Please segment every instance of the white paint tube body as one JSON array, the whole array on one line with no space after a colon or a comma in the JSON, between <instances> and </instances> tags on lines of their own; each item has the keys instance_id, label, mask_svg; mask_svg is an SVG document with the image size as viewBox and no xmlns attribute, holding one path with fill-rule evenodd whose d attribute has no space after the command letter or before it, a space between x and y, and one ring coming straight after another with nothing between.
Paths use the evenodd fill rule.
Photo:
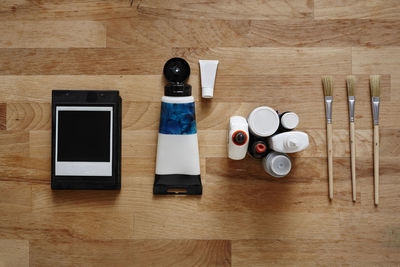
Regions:
<instances>
[{"instance_id":1,"label":"white paint tube body","mask_svg":"<svg viewBox=\"0 0 400 267\"><path fill-rule=\"evenodd\" d=\"M202 93L202 97L205 98L212 98L213 96L214 88L216 73L219 62L218 60L199 60L201 76Z\"/></svg>"}]
</instances>

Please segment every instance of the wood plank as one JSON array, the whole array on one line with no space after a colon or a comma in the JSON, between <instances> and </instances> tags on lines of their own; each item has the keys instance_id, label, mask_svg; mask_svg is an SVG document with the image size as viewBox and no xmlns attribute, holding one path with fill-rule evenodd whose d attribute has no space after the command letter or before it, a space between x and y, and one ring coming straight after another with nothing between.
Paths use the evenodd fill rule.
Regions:
<instances>
[{"instance_id":1,"label":"wood plank","mask_svg":"<svg viewBox=\"0 0 400 267\"><path fill-rule=\"evenodd\" d=\"M354 47L361 46L382 46L399 45L399 25L400 21L396 20L380 20L368 20L367 24L365 20L359 19L343 19L341 16L340 19L316 20L304 20L300 21L292 20L287 20L269 21L267 20L251 21L251 33L249 37L252 38L254 46L275 46L283 47L287 46L308 47L341 47L350 46ZM337 6L344 11L349 4L346 0L346 4ZM315 9L316 16L318 16L319 10ZM364 1L356 1L360 3ZM335 4L341 1L336 1Z\"/></svg>"},{"instance_id":2,"label":"wood plank","mask_svg":"<svg viewBox=\"0 0 400 267\"><path fill-rule=\"evenodd\" d=\"M32 158L37 158L48 159L50 160L52 156L51 153L51 147L52 143L51 136L51 131L30 131L29 134L29 157Z\"/></svg>"},{"instance_id":3,"label":"wood plank","mask_svg":"<svg viewBox=\"0 0 400 267\"><path fill-rule=\"evenodd\" d=\"M3 0L0 4L0 20L6 21L15 20L68 20L104 20L109 19L131 17L136 15L136 0L134 5L131 5L129 1L123 0L104 1L98 0L59 0L56 2L49 0L42 0L38 2L27 0Z\"/></svg>"},{"instance_id":4,"label":"wood plank","mask_svg":"<svg viewBox=\"0 0 400 267\"><path fill-rule=\"evenodd\" d=\"M19 212L30 212L32 209L31 186L28 183L14 182L0 181L0 210L2 211Z\"/></svg>"},{"instance_id":5,"label":"wood plank","mask_svg":"<svg viewBox=\"0 0 400 267\"><path fill-rule=\"evenodd\" d=\"M88 190L84 191L70 191L66 190L54 191L47 185L33 185L32 190L32 207L33 211L46 213L53 212L100 212L105 214L118 213L127 213L140 212L143 210L162 210L172 206L174 207L176 212L185 212L185 210L196 210L200 200L200 196L179 196L173 197L153 196L154 170L151 175L147 176L149 180L147 184L141 184L137 183L133 185L127 185L126 179L135 179L135 177L123 177L122 181L124 185L123 189L114 192Z\"/></svg>"},{"instance_id":6,"label":"wood plank","mask_svg":"<svg viewBox=\"0 0 400 267\"><path fill-rule=\"evenodd\" d=\"M156 16L183 18L189 18L198 17L202 18L231 19L292 19L311 18L313 10L313 2L305 0L289 0L285 2L269 0L263 2L261 5L259 1L252 0L248 1L242 1L236 0L232 1L226 0L214 2L209 2L186 0L182 0L171 2L167 2L160 0L142 0L137 8L140 14Z\"/></svg>"},{"instance_id":7,"label":"wood plank","mask_svg":"<svg viewBox=\"0 0 400 267\"><path fill-rule=\"evenodd\" d=\"M7 110L7 105L4 103L0 103L0 131L2 130L6 130L6 124L7 120L6 119L7 115L6 108Z\"/></svg>"},{"instance_id":8,"label":"wood plank","mask_svg":"<svg viewBox=\"0 0 400 267\"><path fill-rule=\"evenodd\" d=\"M77 213L71 212L55 212L47 213L43 212L33 213L19 213L1 212L0 221L0 226L2 230L0 233L0 239L27 239L31 240L38 239L56 239L66 241L74 239L81 240L99 240L122 239L129 239L133 237L133 213L120 213L116 212L107 214L90 212L81 212Z\"/></svg>"},{"instance_id":9,"label":"wood plank","mask_svg":"<svg viewBox=\"0 0 400 267\"><path fill-rule=\"evenodd\" d=\"M198 73L198 58L218 58L221 62L218 73L222 75L244 75L242 66L246 64L248 72L254 75L275 74L307 74L311 73L318 74L347 74L351 72L351 48L223 48L197 49L175 48L171 53L170 49L157 49L131 48L127 49L115 48L104 49L94 48L89 50L78 48L68 49L0 49L0 75L15 74L31 75L36 74L49 74L53 75L64 74L159 74L165 62L172 55L187 58L192 66L193 74Z\"/></svg>"},{"instance_id":10,"label":"wood plank","mask_svg":"<svg viewBox=\"0 0 400 267\"><path fill-rule=\"evenodd\" d=\"M11 157L28 155L29 151L29 137L27 132L9 131L2 131L0 137L0 157L3 156Z\"/></svg>"},{"instance_id":11,"label":"wood plank","mask_svg":"<svg viewBox=\"0 0 400 267\"><path fill-rule=\"evenodd\" d=\"M48 184L50 187L51 167L51 162L48 157L44 159L38 158L32 158L25 156L10 156L8 153L0 157L0 180L5 181L14 181L34 183Z\"/></svg>"},{"instance_id":12,"label":"wood plank","mask_svg":"<svg viewBox=\"0 0 400 267\"><path fill-rule=\"evenodd\" d=\"M140 16L135 18L106 21L107 33L107 47L120 48L125 48L141 46L150 47L165 47L165 43L173 47L200 47L204 48L213 47L333 47L361 46L392 46L400 44L400 37L397 33L400 26L400 20L371 20L367 22L358 19L322 20L254 20L248 17L241 20L204 19L163 17L145 16Z\"/></svg>"},{"instance_id":13,"label":"wood plank","mask_svg":"<svg viewBox=\"0 0 400 267\"><path fill-rule=\"evenodd\" d=\"M354 73L365 74L399 74L400 72L398 68L400 64L398 60L400 57L400 47L391 47L373 48L369 48L354 47L352 50L352 55L353 67L352 69Z\"/></svg>"},{"instance_id":14,"label":"wood plank","mask_svg":"<svg viewBox=\"0 0 400 267\"><path fill-rule=\"evenodd\" d=\"M400 12L400 5L398 1L394 0L383 0L369 1L349 0L351 1L343 0L336 1L328 0L314 0L314 17L317 19L347 19L351 18L368 19L375 19L379 18L388 19L398 19Z\"/></svg>"},{"instance_id":15,"label":"wood plank","mask_svg":"<svg viewBox=\"0 0 400 267\"><path fill-rule=\"evenodd\" d=\"M30 76L6 75L0 76L0 95L2 99L11 103L18 102L51 102L51 89L67 89L72 90L83 88L90 90L108 90L112 89L119 90L124 102L160 102L165 82L160 74L158 75L54 75L38 75ZM290 74L254 75L222 75L218 74L215 86L214 99L210 102L200 98L200 78L198 74L192 74L188 82L192 87L192 93L196 100L211 105L215 102L269 103L273 101L275 105L294 105L298 102L322 101L323 95L320 75L307 74L303 75ZM369 85L369 74L357 75L357 88L356 92L357 100L363 102L370 102ZM335 88L334 93L334 103L345 101L347 97L345 82L346 75L334 75ZM386 102L391 101L391 75L382 75L382 98ZM198 68L197 61L191 68ZM29 94L25 91L29 87Z\"/></svg>"},{"instance_id":16,"label":"wood plank","mask_svg":"<svg viewBox=\"0 0 400 267\"><path fill-rule=\"evenodd\" d=\"M334 193L335 197L334 201L330 203L328 198L327 179L318 181L310 176L310 182L302 182L298 183L298 177L292 175L283 181L279 181L261 172L264 170L259 170L259 179L265 178L263 182L259 181L253 183L253 180L243 178L243 183L213 183L212 177L210 182L205 185L203 195L199 204L199 210L205 212L209 211L228 212L289 212L293 213L302 212L335 213L340 211L353 212L361 210L361 200L358 192L358 198L359 202L351 204L351 185L349 176L335 176L335 189ZM231 179L237 179L235 176Z\"/></svg>"},{"instance_id":17,"label":"wood plank","mask_svg":"<svg viewBox=\"0 0 400 267\"><path fill-rule=\"evenodd\" d=\"M230 20L212 19L214 20L205 19L197 20L192 18L186 19L167 17L140 16L132 19L113 20L106 22L107 32L107 47L114 48L127 48L140 46L154 48L163 47L167 44L173 47L213 47L220 46L231 47L250 46L254 41L249 36L252 21L246 20ZM184 23L185 27L181 27Z\"/></svg>"},{"instance_id":18,"label":"wood plank","mask_svg":"<svg viewBox=\"0 0 400 267\"><path fill-rule=\"evenodd\" d=\"M97 48L88 49L80 48L70 48L66 49L62 48L43 49L39 48L31 49L25 49L21 48L15 49L0 49L0 75L7 75L11 74L24 75L63 75L68 74L73 75L92 74L112 74L116 75L133 74L161 74L164 63L171 57L171 50L167 48L154 50L150 50L145 48L117 49Z\"/></svg>"},{"instance_id":19,"label":"wood plank","mask_svg":"<svg viewBox=\"0 0 400 267\"><path fill-rule=\"evenodd\" d=\"M84 261L86 266L145 266L151 264L151 266L231 266L231 245L230 241L218 240L115 240L99 242L87 241L75 241L69 242L40 240L36 240L31 243L30 256L31 264L36 266L49 266L53 265L62 266L68 266L79 265Z\"/></svg>"},{"instance_id":20,"label":"wood plank","mask_svg":"<svg viewBox=\"0 0 400 267\"><path fill-rule=\"evenodd\" d=\"M190 210L183 212L175 212L174 207L156 212L145 210L135 214L134 225L134 239L176 239L180 238L189 239L228 239L232 240L243 239L291 239L296 238L319 239L322 237L329 239L340 239L339 218L339 213L329 214L324 214L315 212L311 213L273 212L265 212L261 213L251 212L201 212Z\"/></svg>"},{"instance_id":21,"label":"wood plank","mask_svg":"<svg viewBox=\"0 0 400 267\"><path fill-rule=\"evenodd\" d=\"M232 264L235 266L242 266L289 265L298 265L300 261L302 265L323 265L333 263L340 265L353 265L354 263L365 266L372 265L379 265L383 262L392 265L396 265L400 259L399 257L398 248L387 246L381 242L364 238L366 239L348 240L331 240L327 239L315 240L304 239L286 240L281 239L272 241L262 240L240 240L232 242Z\"/></svg>"},{"instance_id":22,"label":"wood plank","mask_svg":"<svg viewBox=\"0 0 400 267\"><path fill-rule=\"evenodd\" d=\"M96 47L101 48L106 46L106 30L103 24L99 22L87 21L72 22L68 21L45 22L41 21L25 21L11 22L7 21L0 24L0 48L77 48L81 47L92 48Z\"/></svg>"},{"instance_id":23,"label":"wood plank","mask_svg":"<svg viewBox=\"0 0 400 267\"><path fill-rule=\"evenodd\" d=\"M7 130L24 131L46 129L51 129L51 105L49 104L31 102L29 103L11 103L7 105Z\"/></svg>"},{"instance_id":24,"label":"wood plank","mask_svg":"<svg viewBox=\"0 0 400 267\"><path fill-rule=\"evenodd\" d=\"M0 239L0 266L13 266L18 267L29 266L29 241L25 240L16 240Z\"/></svg>"},{"instance_id":25,"label":"wood plank","mask_svg":"<svg viewBox=\"0 0 400 267\"><path fill-rule=\"evenodd\" d=\"M367 239L371 241L380 241L383 246L388 247L395 247L398 251L400 243L398 238L399 232L399 227L397 215L394 213L383 213L375 211L370 212L364 211L357 213L350 214L344 213L340 221L342 232L343 240L350 241L364 240Z\"/></svg>"},{"instance_id":26,"label":"wood plank","mask_svg":"<svg viewBox=\"0 0 400 267\"><path fill-rule=\"evenodd\" d=\"M202 58L217 59L222 63L218 67L218 75L245 75L250 73L253 75L278 74L302 74L306 75L311 73L323 75L326 74L347 74L351 73L351 49L349 48L287 48L283 47L275 48L258 47L240 48L177 48L173 49L173 54L187 59L193 68L193 73L199 73L198 64L198 60ZM243 72L243 66L246 66L246 73Z\"/></svg>"},{"instance_id":27,"label":"wood plank","mask_svg":"<svg viewBox=\"0 0 400 267\"><path fill-rule=\"evenodd\" d=\"M27 104L30 102L51 103L51 90L55 89L78 90L83 88L87 90L119 90L124 104L127 102L155 102L160 103L162 97L164 93L164 88L165 82L162 76L162 66L157 75L0 75L0 98L12 105L15 102ZM196 75L192 75L187 82L192 85L192 94L197 101L201 97L201 91L199 91L199 77ZM127 107L123 107L123 112L126 108ZM29 93L26 92L29 87Z\"/></svg>"}]
</instances>

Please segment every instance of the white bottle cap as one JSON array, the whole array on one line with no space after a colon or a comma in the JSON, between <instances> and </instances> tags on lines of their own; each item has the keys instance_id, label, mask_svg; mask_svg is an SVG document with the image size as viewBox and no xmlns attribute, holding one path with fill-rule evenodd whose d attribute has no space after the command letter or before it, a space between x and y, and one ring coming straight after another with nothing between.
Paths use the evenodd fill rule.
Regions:
<instances>
[{"instance_id":1,"label":"white bottle cap","mask_svg":"<svg viewBox=\"0 0 400 267\"><path fill-rule=\"evenodd\" d=\"M277 130L279 126L279 117L276 111L269 107L265 106L261 106L253 110L250 114L248 118L248 122L250 131L255 135L262 137L266 137L274 134Z\"/></svg>"},{"instance_id":2,"label":"white bottle cap","mask_svg":"<svg viewBox=\"0 0 400 267\"><path fill-rule=\"evenodd\" d=\"M289 129L293 129L297 127L299 123L299 118L297 114L293 112L288 112L284 114L283 115L281 118L281 123L284 128Z\"/></svg>"},{"instance_id":3,"label":"white bottle cap","mask_svg":"<svg viewBox=\"0 0 400 267\"><path fill-rule=\"evenodd\" d=\"M205 98L213 98L213 94L214 88L204 87L202 87L202 97Z\"/></svg>"},{"instance_id":4,"label":"white bottle cap","mask_svg":"<svg viewBox=\"0 0 400 267\"><path fill-rule=\"evenodd\" d=\"M291 150L296 149L298 147L299 143L299 142L295 136L289 136L286 141L286 147Z\"/></svg>"},{"instance_id":5,"label":"white bottle cap","mask_svg":"<svg viewBox=\"0 0 400 267\"><path fill-rule=\"evenodd\" d=\"M271 159L271 169L274 173L277 176L281 176L281 177L285 176L290 172L291 168L291 162L289 158L285 155L277 155Z\"/></svg>"},{"instance_id":6,"label":"white bottle cap","mask_svg":"<svg viewBox=\"0 0 400 267\"><path fill-rule=\"evenodd\" d=\"M262 160L262 164L266 172L272 176L277 178L281 178L287 175L290 171L292 167L291 161L287 154L277 152L273 151L274 152L271 152Z\"/></svg>"}]
</instances>

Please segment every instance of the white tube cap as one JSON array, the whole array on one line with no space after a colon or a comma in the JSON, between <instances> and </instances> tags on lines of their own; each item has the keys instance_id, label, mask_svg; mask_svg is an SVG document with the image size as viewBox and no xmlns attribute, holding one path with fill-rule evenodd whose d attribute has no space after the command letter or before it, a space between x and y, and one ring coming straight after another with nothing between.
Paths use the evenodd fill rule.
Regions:
<instances>
[{"instance_id":1,"label":"white tube cap","mask_svg":"<svg viewBox=\"0 0 400 267\"><path fill-rule=\"evenodd\" d=\"M213 94L214 88L206 87L202 87L202 97L205 98L213 98Z\"/></svg>"}]
</instances>

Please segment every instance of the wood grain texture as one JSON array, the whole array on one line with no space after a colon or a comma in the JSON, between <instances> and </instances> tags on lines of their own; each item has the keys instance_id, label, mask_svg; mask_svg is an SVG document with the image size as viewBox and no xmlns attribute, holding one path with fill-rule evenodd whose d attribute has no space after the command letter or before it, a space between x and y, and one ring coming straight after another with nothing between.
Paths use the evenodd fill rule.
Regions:
<instances>
[{"instance_id":1,"label":"wood grain texture","mask_svg":"<svg viewBox=\"0 0 400 267\"><path fill-rule=\"evenodd\" d=\"M136 1L124 0L2 0L0 4L0 266L281 266L316 265L396 266L400 264L400 166L398 162L400 154L400 10L398 1L265 0L177 1L147 0ZM122 100L122 187L120 191L54 191L50 190L51 142L51 93L53 89L119 90ZM156 196L152 195L161 98L165 81L161 73L165 61L174 56L184 57L190 63L192 92L195 99L203 196ZM310 145L305 151L291 154L293 169L286 178L276 179L266 174L260 161L247 157L240 162L227 159L227 131L229 117L233 115L247 116L255 108L262 105L272 106L275 110L296 112L301 120L297 129L309 135ZM378 207L374 206L373 133L369 80L371 74L381 74L380 148L380 198ZM332 75L334 80L333 109L333 133L334 201L328 201L328 184L325 109L320 75ZM352 202L352 192L347 93L345 79L350 73L357 77L355 116L356 172L357 202ZM202 99L198 59L215 59L219 61L213 100Z\"/></svg>"},{"instance_id":2,"label":"wood grain texture","mask_svg":"<svg viewBox=\"0 0 400 267\"><path fill-rule=\"evenodd\" d=\"M6 104L4 103L0 103L0 130L5 130L6 128Z\"/></svg>"},{"instance_id":3,"label":"wood grain texture","mask_svg":"<svg viewBox=\"0 0 400 267\"><path fill-rule=\"evenodd\" d=\"M116 240L100 242L86 241L74 241L70 242L39 240L34 240L31 246L31 264L37 266L47 266L51 265L64 266L72 266L79 265L83 262L89 262L88 266L143 266L147 265L158 266L230 266L230 241L224 241L214 240L210 241L196 240Z\"/></svg>"},{"instance_id":4,"label":"wood grain texture","mask_svg":"<svg viewBox=\"0 0 400 267\"><path fill-rule=\"evenodd\" d=\"M159 49L151 51L145 48L131 49L121 49L95 48L91 49L79 48L30 49L0 49L0 74L12 74L25 75L46 74L50 75L61 74L69 74L73 75L84 74L159 74L164 62L171 57L170 49Z\"/></svg>"},{"instance_id":5,"label":"wood grain texture","mask_svg":"<svg viewBox=\"0 0 400 267\"><path fill-rule=\"evenodd\" d=\"M400 27L399 21L394 21L378 19L365 21L360 19L313 20L253 20L249 17L239 20L203 19L199 21L188 18L178 18L145 16L111 21L106 23L107 31L107 46L117 48L130 48L138 45L156 48L165 47L165 43L175 47L200 47L204 48L213 47L245 47L249 46L264 47L314 47L379 46L388 46L399 45L400 39L398 34L391 34Z\"/></svg>"},{"instance_id":6,"label":"wood grain texture","mask_svg":"<svg viewBox=\"0 0 400 267\"><path fill-rule=\"evenodd\" d=\"M124 213L114 212L105 214L97 212L59 212L39 212L27 213L1 212L0 221L2 228L0 235L0 239L26 239L30 240L39 239L59 239L65 241L77 239L78 240L100 240L123 239L128 239L133 237L133 213Z\"/></svg>"},{"instance_id":7,"label":"wood grain texture","mask_svg":"<svg viewBox=\"0 0 400 267\"><path fill-rule=\"evenodd\" d=\"M0 266L9 266L22 267L29 266L29 240L16 240L0 239Z\"/></svg>"},{"instance_id":8,"label":"wood grain texture","mask_svg":"<svg viewBox=\"0 0 400 267\"><path fill-rule=\"evenodd\" d=\"M373 241L369 241L365 244L366 240L361 239L359 240L319 240L298 239L290 241L278 240L271 241L259 240L247 240L233 241L232 246L232 264L235 266L255 266L276 265L283 266L292 265L295 261L300 262L305 265L323 265L329 262L341 262L344 258L350 262L355 262L361 265L370 265L379 264L384 261L391 265L396 265L399 260L399 256L396 252L398 248L387 246L379 246L379 244ZM390 255L388 258L383 255Z\"/></svg>"},{"instance_id":9,"label":"wood grain texture","mask_svg":"<svg viewBox=\"0 0 400 267\"><path fill-rule=\"evenodd\" d=\"M2 34L0 37L0 48L72 48L85 47L89 48L106 46L106 33L105 28L100 22L86 21L71 22L71 21L44 22L30 21L3 22L0 25L0 31Z\"/></svg>"},{"instance_id":10,"label":"wood grain texture","mask_svg":"<svg viewBox=\"0 0 400 267\"><path fill-rule=\"evenodd\" d=\"M330 0L314 0L314 17L317 19L337 19L356 18L367 19L372 18L397 19L400 14L400 6L398 1L394 0L361 1L357 0L349 0L351 1L343 0L336 1Z\"/></svg>"},{"instance_id":11,"label":"wood grain texture","mask_svg":"<svg viewBox=\"0 0 400 267\"><path fill-rule=\"evenodd\" d=\"M99 0L59 0L55 2L51 0L38 1L24 0L5 0L0 2L0 20L6 21L13 20L58 20L103 20L135 16L136 12L135 11L136 5L131 5L130 1L122 0L105 1Z\"/></svg>"},{"instance_id":12,"label":"wood grain texture","mask_svg":"<svg viewBox=\"0 0 400 267\"><path fill-rule=\"evenodd\" d=\"M245 1L236 0L232 1L226 0L211 2L184 0L180 0L171 2L167 2L160 0L142 0L137 7L139 14L146 14L156 16L174 17L183 18L191 18L195 17L204 18L229 19L295 19L308 18L312 17L313 5L313 1L305 0L294 0L280 1L268 0L261 3L255 0Z\"/></svg>"},{"instance_id":13,"label":"wood grain texture","mask_svg":"<svg viewBox=\"0 0 400 267\"><path fill-rule=\"evenodd\" d=\"M180 56L185 58L195 67L193 72L198 74L198 58L218 58L221 62L218 71L218 75L247 75L243 71L243 66L246 66L246 72L259 75L268 74L292 74L294 73L306 75L311 73L318 74L330 73L335 74L343 74L351 72L351 50L347 48L307 48L278 48L260 47L238 48L228 48L223 47L219 48L201 48L197 49L187 48L179 48L173 49L173 55Z\"/></svg>"}]
</instances>

